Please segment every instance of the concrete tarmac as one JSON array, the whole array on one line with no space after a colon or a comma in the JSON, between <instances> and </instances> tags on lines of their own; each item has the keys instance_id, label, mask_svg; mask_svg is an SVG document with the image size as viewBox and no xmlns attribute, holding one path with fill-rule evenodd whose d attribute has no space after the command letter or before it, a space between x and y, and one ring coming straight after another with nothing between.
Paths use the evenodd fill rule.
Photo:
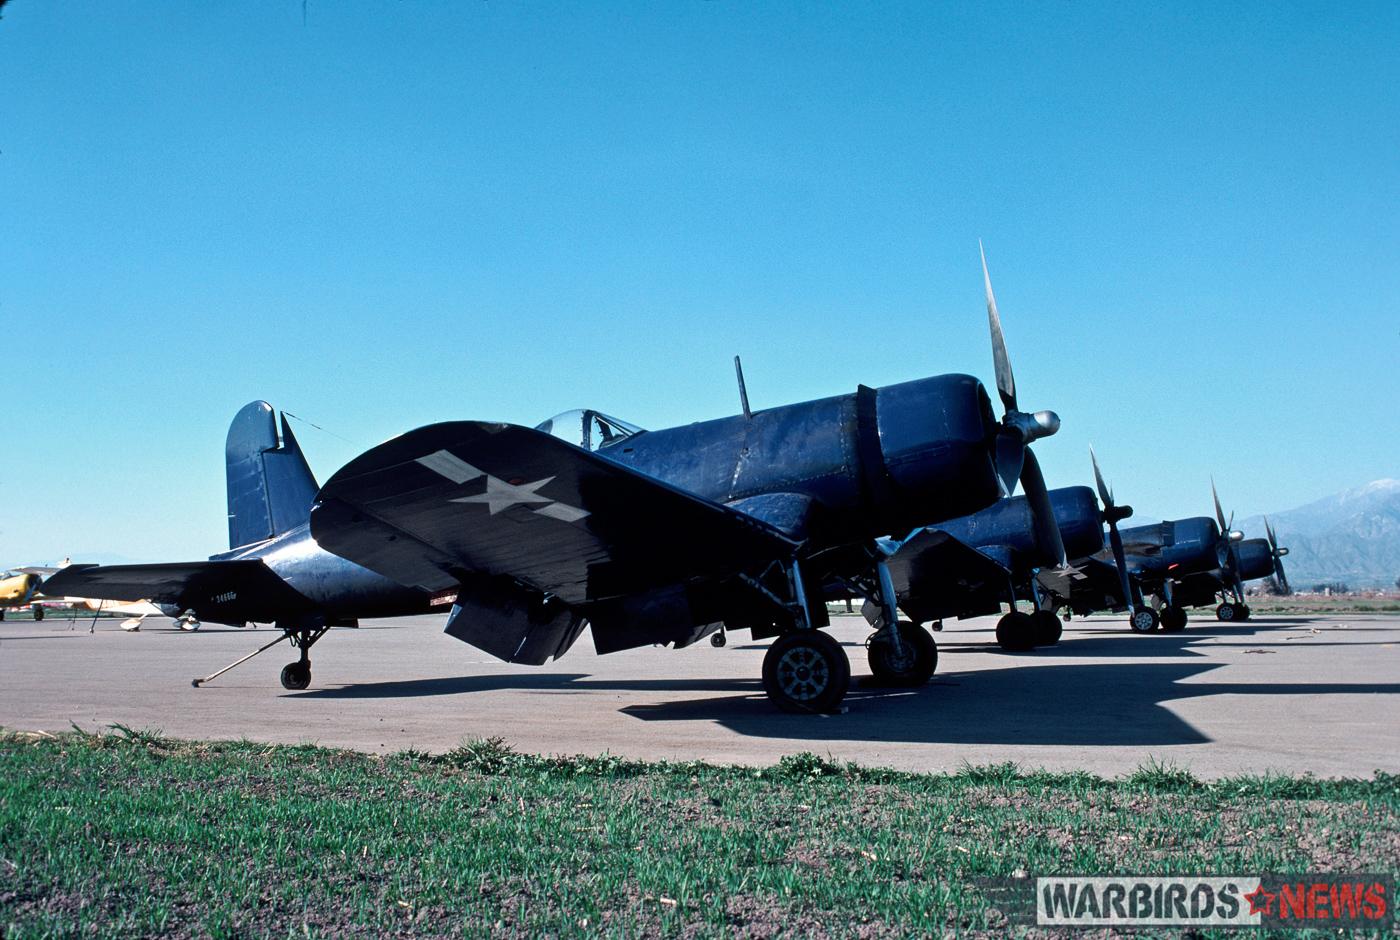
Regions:
<instances>
[{"instance_id":1,"label":"concrete tarmac","mask_svg":"<svg viewBox=\"0 0 1400 940\"><path fill-rule=\"evenodd\" d=\"M1333 777L1400 771L1400 618L1371 615L1265 616L1243 625L1194 620L1180 635L1132 635L1120 616L1071 623L1059 645L1025 654L1004 654L995 648L992 617L957 623L937 635L941 659L933 682L918 690L885 690L867 686L863 620L836 617L832 629L851 655L854 679L844 715L806 716L779 713L765 700L759 679L765 644L736 633L724 650L703 643L683 651L649 648L598 657L587 635L560 661L538 668L506 665L441 633L443 616L370 621L357 630L335 629L313 648L313 687L301 693L282 690L277 675L295 653L283 643L201 689L190 683L275 638L276 632L207 625L195 633L178 632L168 620L149 619L139 633L122 633L117 620L90 620L0 621L0 726L13 730L101 729L116 723L187 738L301 742L387 753L411 747L441 752L471 738L501 736L521 751L760 764L803 750L870 765L916 770L955 770L964 763L1014 761L1027 768L1081 769L1107 776L1129 773L1150 757L1189 768L1202 777L1275 771Z\"/></svg>"}]
</instances>

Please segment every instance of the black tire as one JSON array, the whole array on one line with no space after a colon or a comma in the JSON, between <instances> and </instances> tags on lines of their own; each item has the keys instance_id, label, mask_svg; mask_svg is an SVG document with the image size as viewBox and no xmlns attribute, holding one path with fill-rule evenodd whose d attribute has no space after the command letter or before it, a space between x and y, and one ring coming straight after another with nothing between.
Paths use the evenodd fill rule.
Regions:
<instances>
[{"instance_id":1,"label":"black tire","mask_svg":"<svg viewBox=\"0 0 1400 940\"><path fill-rule=\"evenodd\" d=\"M1156 611L1149 607L1142 607L1134 611L1129 620L1129 624L1133 632L1145 635L1156 632L1160 623L1160 618Z\"/></svg>"},{"instance_id":2,"label":"black tire","mask_svg":"<svg viewBox=\"0 0 1400 940\"><path fill-rule=\"evenodd\" d=\"M287 664L281 671L281 684L286 690L299 691L308 688L311 680L310 663L298 661Z\"/></svg>"},{"instance_id":3,"label":"black tire","mask_svg":"<svg viewBox=\"0 0 1400 940\"><path fill-rule=\"evenodd\" d=\"M43 621L45 616L44 607L35 607L33 610L33 619L36 621Z\"/></svg>"},{"instance_id":4,"label":"black tire","mask_svg":"<svg viewBox=\"0 0 1400 940\"><path fill-rule=\"evenodd\" d=\"M1237 618L1237 612L1236 605L1227 601L1219 605L1216 609L1217 620L1224 622L1234 622Z\"/></svg>"},{"instance_id":5,"label":"black tire","mask_svg":"<svg viewBox=\"0 0 1400 940\"><path fill-rule=\"evenodd\" d=\"M1063 633L1063 627L1059 617L1050 610L1037 610L1031 614L1034 640L1036 646L1052 646L1058 643Z\"/></svg>"},{"instance_id":6,"label":"black tire","mask_svg":"<svg viewBox=\"0 0 1400 940\"><path fill-rule=\"evenodd\" d=\"M1236 613L1236 621L1239 622L1248 621L1251 616L1251 609L1246 603L1238 606Z\"/></svg>"},{"instance_id":7,"label":"black tire","mask_svg":"<svg viewBox=\"0 0 1400 940\"><path fill-rule=\"evenodd\" d=\"M1027 652L1035 647L1035 631L1033 619L1030 614L1013 611L1002 617L996 626L996 635L998 643L1002 650L1008 652Z\"/></svg>"},{"instance_id":8,"label":"black tire","mask_svg":"<svg viewBox=\"0 0 1400 940\"><path fill-rule=\"evenodd\" d=\"M780 636L770 647L765 656L762 673L763 684L768 698L781 710L799 713L824 713L834 711L847 694L850 680L850 663L845 651L833 637L816 629L803 629Z\"/></svg>"},{"instance_id":9,"label":"black tire","mask_svg":"<svg viewBox=\"0 0 1400 940\"><path fill-rule=\"evenodd\" d=\"M727 641L725 633L721 630L710 635L710 644L715 648L722 648L726 646Z\"/></svg>"},{"instance_id":10,"label":"black tire","mask_svg":"<svg viewBox=\"0 0 1400 940\"><path fill-rule=\"evenodd\" d=\"M1184 630L1188 620L1188 615L1184 608L1177 606L1168 606L1162 611L1160 619L1163 631L1169 633L1176 633Z\"/></svg>"},{"instance_id":11,"label":"black tire","mask_svg":"<svg viewBox=\"0 0 1400 940\"><path fill-rule=\"evenodd\" d=\"M883 641L871 643L868 647L868 660L873 677L878 684L891 687L914 687L924 685L936 671L938 653L935 640L928 631L911 622L901 620L898 625L899 635L906 655L897 659L891 644Z\"/></svg>"}]
</instances>

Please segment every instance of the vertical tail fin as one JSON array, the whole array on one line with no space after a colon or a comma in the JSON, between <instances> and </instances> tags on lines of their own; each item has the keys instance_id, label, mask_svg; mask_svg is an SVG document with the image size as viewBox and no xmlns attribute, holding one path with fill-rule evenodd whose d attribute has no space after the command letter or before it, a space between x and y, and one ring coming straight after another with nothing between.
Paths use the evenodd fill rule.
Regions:
<instances>
[{"instance_id":1,"label":"vertical tail fin","mask_svg":"<svg viewBox=\"0 0 1400 940\"><path fill-rule=\"evenodd\" d=\"M265 401L255 401L243 407L233 419L226 441L227 494L230 548L236 548L279 535L307 522L318 485L283 413L281 417L281 438L279 442L273 408Z\"/></svg>"}]
</instances>

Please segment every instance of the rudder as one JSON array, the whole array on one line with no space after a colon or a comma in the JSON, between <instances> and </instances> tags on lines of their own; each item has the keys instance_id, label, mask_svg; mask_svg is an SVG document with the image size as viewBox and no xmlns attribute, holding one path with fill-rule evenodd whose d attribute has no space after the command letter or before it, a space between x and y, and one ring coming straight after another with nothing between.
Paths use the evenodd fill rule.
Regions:
<instances>
[{"instance_id":1,"label":"rudder","mask_svg":"<svg viewBox=\"0 0 1400 940\"><path fill-rule=\"evenodd\" d=\"M243 407L232 421L226 441L226 464L230 547L235 548L273 538L306 522L319 487L283 413L281 417L281 438L279 442L273 408L266 401L255 401Z\"/></svg>"}]
</instances>

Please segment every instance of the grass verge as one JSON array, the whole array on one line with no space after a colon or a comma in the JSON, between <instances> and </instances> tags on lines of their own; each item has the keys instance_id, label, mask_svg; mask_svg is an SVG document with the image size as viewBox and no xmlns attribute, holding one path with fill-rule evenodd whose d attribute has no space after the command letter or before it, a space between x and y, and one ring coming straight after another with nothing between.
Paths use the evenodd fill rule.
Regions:
<instances>
[{"instance_id":1,"label":"grass verge","mask_svg":"<svg viewBox=\"0 0 1400 940\"><path fill-rule=\"evenodd\" d=\"M498 740L474 741L442 756L411 752L384 757L305 746L179 742L145 731L116 727L110 734L0 735L0 936L263 936L502 935L999 936L1011 931L1004 903L986 884L1055 873L1206 873L1394 870L1400 854L1400 777L1379 773L1370 781L1246 776L1207 783L1174 766L1151 763L1122 779L1022 771L1014 765L966 766L958 774L913 774L843 765L803 753L764 769L626 761L612 757L551 758L518 754Z\"/></svg>"}]
</instances>

